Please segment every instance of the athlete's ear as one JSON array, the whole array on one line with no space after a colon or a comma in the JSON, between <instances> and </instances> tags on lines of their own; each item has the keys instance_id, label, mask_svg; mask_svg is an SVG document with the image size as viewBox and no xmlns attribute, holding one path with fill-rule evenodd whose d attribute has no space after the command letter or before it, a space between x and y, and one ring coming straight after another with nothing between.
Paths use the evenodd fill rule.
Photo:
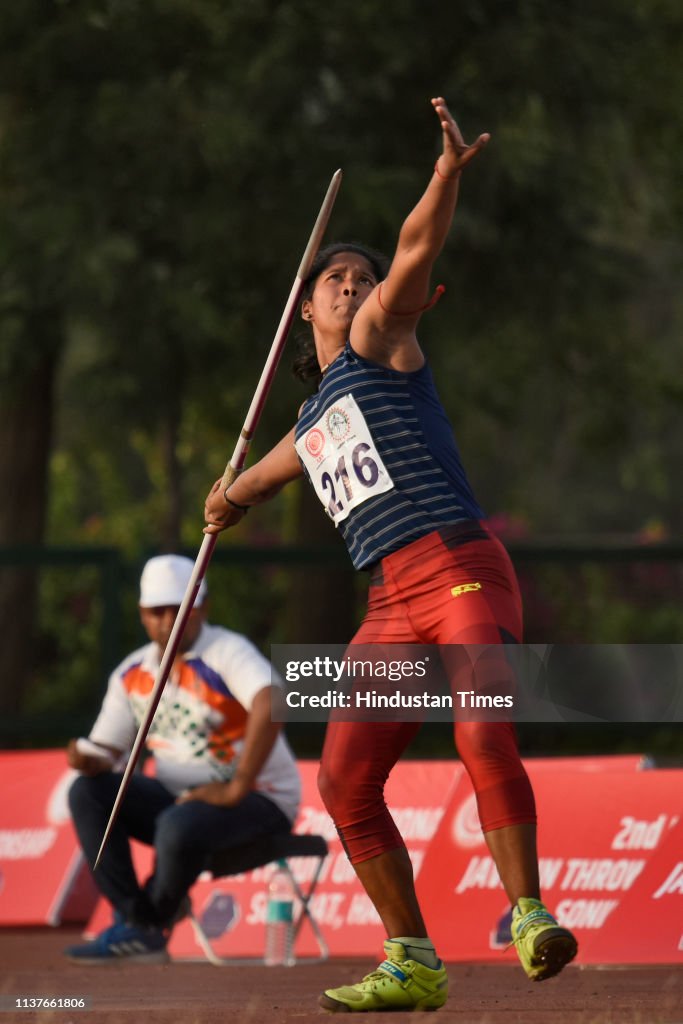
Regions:
<instances>
[{"instance_id":1,"label":"athlete's ear","mask_svg":"<svg viewBox=\"0 0 683 1024\"><path fill-rule=\"evenodd\" d=\"M303 304L302 302L301 313L302 319L306 321L311 321L313 318L311 304L310 300L304 300Z\"/></svg>"}]
</instances>

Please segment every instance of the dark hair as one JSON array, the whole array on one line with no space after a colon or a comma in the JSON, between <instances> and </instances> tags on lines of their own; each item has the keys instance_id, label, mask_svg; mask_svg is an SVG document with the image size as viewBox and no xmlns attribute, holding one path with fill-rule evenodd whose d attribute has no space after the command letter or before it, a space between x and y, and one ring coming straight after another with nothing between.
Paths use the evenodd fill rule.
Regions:
<instances>
[{"instance_id":1,"label":"dark hair","mask_svg":"<svg viewBox=\"0 0 683 1024\"><path fill-rule=\"evenodd\" d=\"M361 256L368 261L378 281L383 280L388 272L390 262L384 254L361 244L355 243L336 242L328 245L317 253L305 282L303 300L311 298L318 278L335 256L341 253L350 252ZM312 381L318 384L321 378L320 370L312 334L307 331L296 336L296 350L292 368L295 377L304 382Z\"/></svg>"}]
</instances>

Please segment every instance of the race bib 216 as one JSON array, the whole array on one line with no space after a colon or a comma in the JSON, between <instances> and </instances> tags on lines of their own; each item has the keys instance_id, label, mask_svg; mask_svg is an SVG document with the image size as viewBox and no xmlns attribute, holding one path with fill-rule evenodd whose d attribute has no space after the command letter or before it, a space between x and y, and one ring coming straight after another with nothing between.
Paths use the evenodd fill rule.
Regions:
<instances>
[{"instance_id":1,"label":"race bib 216","mask_svg":"<svg viewBox=\"0 0 683 1024\"><path fill-rule=\"evenodd\" d=\"M306 469L318 496L328 514L336 524L344 520L352 510L371 498L392 489L393 482L378 452L368 425L353 396L349 394L335 401L295 444L297 452Z\"/></svg>"}]
</instances>

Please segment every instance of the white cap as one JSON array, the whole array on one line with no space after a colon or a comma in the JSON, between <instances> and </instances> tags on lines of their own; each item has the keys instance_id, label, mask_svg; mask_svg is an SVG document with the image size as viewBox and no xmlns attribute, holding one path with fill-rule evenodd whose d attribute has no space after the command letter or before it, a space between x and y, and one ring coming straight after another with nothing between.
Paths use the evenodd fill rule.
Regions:
<instances>
[{"instance_id":1,"label":"white cap","mask_svg":"<svg viewBox=\"0 0 683 1024\"><path fill-rule=\"evenodd\" d=\"M155 557L149 560L144 567L141 575L139 605L145 607L180 606L187 591L194 567L194 563L190 559L183 556L169 554ZM206 584L203 579L193 606L198 607L204 601L207 590Z\"/></svg>"}]
</instances>

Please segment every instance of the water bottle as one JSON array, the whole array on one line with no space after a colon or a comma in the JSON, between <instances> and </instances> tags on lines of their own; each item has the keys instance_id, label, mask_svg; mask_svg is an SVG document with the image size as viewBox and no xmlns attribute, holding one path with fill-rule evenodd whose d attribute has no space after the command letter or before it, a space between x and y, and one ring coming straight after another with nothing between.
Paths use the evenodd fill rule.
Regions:
<instances>
[{"instance_id":1,"label":"water bottle","mask_svg":"<svg viewBox=\"0 0 683 1024\"><path fill-rule=\"evenodd\" d=\"M270 880L268 887L268 899L266 913L266 931L264 963L268 966L293 966L295 962L293 943L293 916L295 892L293 883L284 861L280 861Z\"/></svg>"}]
</instances>

